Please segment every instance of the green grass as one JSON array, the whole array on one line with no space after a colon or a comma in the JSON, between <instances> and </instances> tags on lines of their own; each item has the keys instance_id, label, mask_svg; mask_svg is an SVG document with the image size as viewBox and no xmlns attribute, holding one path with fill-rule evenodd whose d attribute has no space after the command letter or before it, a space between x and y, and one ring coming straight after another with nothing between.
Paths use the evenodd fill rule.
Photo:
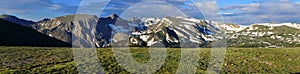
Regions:
<instances>
[{"instance_id":1,"label":"green grass","mask_svg":"<svg viewBox=\"0 0 300 74\"><path fill-rule=\"evenodd\" d=\"M49 48L43 47L45 48L33 47L0 47L0 74L13 73L78 73L76 66L76 63L73 58L73 52L71 48ZM262 49L256 48L229 48L226 53L225 61L221 73L295 73L300 72L300 48L282 48L272 49L260 48ZM102 66L107 73L130 73L123 68L117 63L115 59L111 48L97 48L97 54ZM164 64L155 74L168 73L172 74L176 72L180 62L181 53L181 49L175 48L168 48L168 54ZM205 71L208 67L209 61L210 61L211 49L204 48L200 48L188 49L188 48L184 50L191 50L189 51L197 50L201 50L200 59L197 68L197 73L205 73ZM148 52L148 49L144 48L130 48L132 55L137 62L143 63L147 63L151 57Z\"/></svg>"}]
</instances>

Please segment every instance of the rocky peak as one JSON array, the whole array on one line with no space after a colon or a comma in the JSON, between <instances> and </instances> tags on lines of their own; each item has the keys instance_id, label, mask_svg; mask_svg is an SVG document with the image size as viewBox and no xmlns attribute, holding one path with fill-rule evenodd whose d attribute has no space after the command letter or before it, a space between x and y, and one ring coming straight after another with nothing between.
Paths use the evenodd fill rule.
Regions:
<instances>
[{"instance_id":1,"label":"rocky peak","mask_svg":"<svg viewBox=\"0 0 300 74\"><path fill-rule=\"evenodd\" d=\"M39 21L38 20L38 24L40 22L48 21L52 19L46 18L43 19Z\"/></svg>"},{"instance_id":2,"label":"rocky peak","mask_svg":"<svg viewBox=\"0 0 300 74\"><path fill-rule=\"evenodd\" d=\"M114 14L110 15L111 20L112 19L116 19L120 17L116 14Z\"/></svg>"}]
</instances>

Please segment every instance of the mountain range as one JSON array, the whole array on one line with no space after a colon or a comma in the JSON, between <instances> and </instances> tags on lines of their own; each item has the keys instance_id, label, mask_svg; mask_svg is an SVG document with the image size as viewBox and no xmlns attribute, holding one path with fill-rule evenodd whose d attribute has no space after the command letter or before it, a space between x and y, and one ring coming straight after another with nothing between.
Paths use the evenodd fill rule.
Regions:
<instances>
[{"instance_id":1,"label":"mountain range","mask_svg":"<svg viewBox=\"0 0 300 74\"><path fill-rule=\"evenodd\" d=\"M10 24L5 23L1 23L0 25L14 25L18 24L22 27L39 32L38 35L43 34L44 35L49 37L46 38L54 38L49 40L54 41L58 40L67 44L72 44L77 47L100 47L123 46L134 46L143 47L154 46L177 47L211 47L215 43L221 40L225 40L228 47L261 47L266 48L273 47L271 48L284 47L296 47L300 46L300 24L292 23L258 23L246 26L236 24L228 23L216 22L212 21L193 18L183 17L178 16L178 17L151 18L135 17L127 20L123 19L116 14L106 17L99 18L96 16L84 14L76 14L70 15L62 16L50 19L46 19L36 22L20 19L14 16L8 15L0 15L1 22L10 22ZM0 40L0 41L9 40L17 40L12 38L10 39L4 39ZM11 28L9 29L17 31L21 29L15 28ZM3 30L3 32L8 32L8 30ZM29 35L36 35L38 34L26 34ZM16 33L20 33L24 34L20 31ZM6 33L2 33L0 34L6 35ZM18 41L25 40L22 39Z\"/></svg>"}]
</instances>

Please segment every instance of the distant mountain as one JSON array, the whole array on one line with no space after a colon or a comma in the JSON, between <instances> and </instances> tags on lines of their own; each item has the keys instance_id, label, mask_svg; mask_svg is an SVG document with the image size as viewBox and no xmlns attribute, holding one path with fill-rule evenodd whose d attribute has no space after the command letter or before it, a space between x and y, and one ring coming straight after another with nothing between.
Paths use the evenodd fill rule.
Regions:
<instances>
[{"instance_id":1,"label":"distant mountain","mask_svg":"<svg viewBox=\"0 0 300 74\"><path fill-rule=\"evenodd\" d=\"M8 21L0 19L0 35L1 33L0 40L0 46L34 46L51 47L70 47L71 45L64 42L48 36L41 33L33 29L26 27L20 25L15 23L12 23Z\"/></svg>"},{"instance_id":2,"label":"distant mountain","mask_svg":"<svg viewBox=\"0 0 300 74\"><path fill-rule=\"evenodd\" d=\"M76 15L70 15L59 17L46 21L40 22L36 24L32 25L32 28L37 30L42 33L58 39L68 43L72 43L72 35L80 35L79 38L83 38L88 39L87 37L95 37L97 41L93 40L87 40L94 43L98 47L105 47L109 46L113 44L120 46L128 45L133 46L152 46L158 43L162 43L168 47L180 47L180 42L194 43L194 47L200 46L204 46L206 44L210 41L218 38L212 35L214 33L218 33L219 30L215 30L214 26L208 24L203 21L188 18L178 17L166 17L161 19L157 18L152 18L156 20L141 18L135 18L135 20L125 20L114 14L108 17L104 18L98 18L94 16L82 14L78 14ZM72 32L75 30L82 30L89 25L93 25L91 28L95 27L95 30L90 30L96 33L90 34L85 34L85 32ZM122 42L130 39L129 44ZM81 19L73 19L77 17Z\"/></svg>"},{"instance_id":3,"label":"distant mountain","mask_svg":"<svg viewBox=\"0 0 300 74\"><path fill-rule=\"evenodd\" d=\"M51 37L53 37L60 40L65 42L68 43L73 44L71 43L76 41L72 41L72 37L74 39L89 39L89 41L83 41L86 42L90 42L92 38L88 38L91 37L96 37L94 36L89 36L93 34L86 34L91 32L95 33L95 25L97 24L98 18L95 16L80 14L76 15L71 15L63 16L51 19L52 20L47 20L39 22L33 25L32 26L33 29L35 29L40 32ZM74 18L79 17L81 18L76 19ZM80 45L82 45L81 44L77 44ZM80 43L80 41L78 42Z\"/></svg>"},{"instance_id":4,"label":"distant mountain","mask_svg":"<svg viewBox=\"0 0 300 74\"><path fill-rule=\"evenodd\" d=\"M108 17L104 18L99 18L95 16L83 14L77 14L75 15L71 15L63 16L51 19L47 19L39 22L33 25L32 24L32 28L46 35L50 36L68 43L72 43L76 45L80 45L85 46L83 43L98 47L121 46L139 46L141 47L162 45L168 47L210 47L214 42L218 42L218 40L227 40L228 47L293 47L300 46L300 34L300 30L299 24L291 23L279 23L281 24L267 23L255 24L247 26L242 26L237 24L214 22L215 21L203 20L194 18L178 17L150 18L135 17L131 19L127 20L121 19L118 15L114 14Z\"/></svg>"},{"instance_id":5,"label":"distant mountain","mask_svg":"<svg viewBox=\"0 0 300 74\"><path fill-rule=\"evenodd\" d=\"M137 39L138 40L131 39L131 43L140 43L135 41L141 40L147 43L147 46L151 46L156 44L157 43L161 43L165 44L166 47L203 47L210 43L209 42L222 39L222 36L216 36L218 35L216 34L221 32L221 30L203 20L198 20L194 18L174 17L165 17L161 19L157 18L142 18L140 25L141 25L147 28L146 29L138 30L133 31L133 35L135 39Z\"/></svg>"},{"instance_id":6,"label":"distant mountain","mask_svg":"<svg viewBox=\"0 0 300 74\"><path fill-rule=\"evenodd\" d=\"M257 23L259 24L255 24L247 26L240 27L240 29L241 30L230 33L227 33L229 41L228 39L228 42L230 47L270 47L274 48L281 47L299 47L300 45L300 24L292 23L280 23L276 24L272 23Z\"/></svg>"},{"instance_id":7,"label":"distant mountain","mask_svg":"<svg viewBox=\"0 0 300 74\"><path fill-rule=\"evenodd\" d=\"M38 23L51 20L52 19L45 18L37 22Z\"/></svg>"},{"instance_id":8,"label":"distant mountain","mask_svg":"<svg viewBox=\"0 0 300 74\"><path fill-rule=\"evenodd\" d=\"M35 22L27 20L21 19L15 16L4 14L2 15L0 15L0 19L4 20L15 23L20 25L29 27L31 25L35 23Z\"/></svg>"}]
</instances>

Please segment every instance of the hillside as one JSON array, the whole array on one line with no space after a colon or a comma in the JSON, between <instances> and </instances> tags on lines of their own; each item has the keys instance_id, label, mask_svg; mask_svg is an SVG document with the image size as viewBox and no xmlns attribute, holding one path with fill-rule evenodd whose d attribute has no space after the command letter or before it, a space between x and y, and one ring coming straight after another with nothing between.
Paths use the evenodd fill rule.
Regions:
<instances>
[{"instance_id":1,"label":"hillside","mask_svg":"<svg viewBox=\"0 0 300 74\"><path fill-rule=\"evenodd\" d=\"M2 14L4 15L0 15L0 19L11 22L13 22L19 25L30 27L30 25L34 24L35 22L23 19L21 19L15 16L6 14Z\"/></svg>"},{"instance_id":2,"label":"hillside","mask_svg":"<svg viewBox=\"0 0 300 74\"><path fill-rule=\"evenodd\" d=\"M71 46L71 45L56 39L43 34L36 31L36 30L23 26L13 23L3 20L0 19L0 35L1 33L0 40L0 46L35 46L52 47L62 47Z\"/></svg>"}]
</instances>

